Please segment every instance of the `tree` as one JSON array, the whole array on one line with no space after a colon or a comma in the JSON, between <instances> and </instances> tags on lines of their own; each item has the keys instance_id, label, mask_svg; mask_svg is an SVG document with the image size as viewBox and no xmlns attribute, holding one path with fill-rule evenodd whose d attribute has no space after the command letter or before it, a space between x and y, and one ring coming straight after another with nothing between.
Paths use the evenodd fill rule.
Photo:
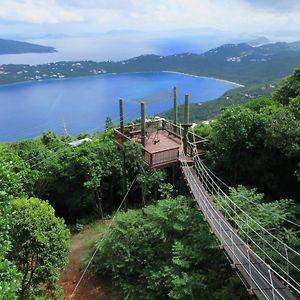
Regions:
<instances>
[{"instance_id":1,"label":"tree","mask_svg":"<svg viewBox=\"0 0 300 300\"><path fill-rule=\"evenodd\" d=\"M60 175L60 181L63 181L65 190L70 189L70 193L81 192L77 190L74 191L74 185L75 181L82 191L80 199L78 196L76 203L75 200L68 202L69 207L68 209L75 214L82 209L84 209L88 206L91 206L90 199L94 199L91 210L96 211L99 217L103 218L104 214L103 206L106 205L109 207L108 202L113 202L113 198L114 192L119 192L118 185L120 174L121 166L119 154L112 140L105 135L103 138L94 138L91 142L87 142L75 147L71 147L62 153L59 157L58 164L61 168ZM103 203L104 195L107 195L105 199L108 199L107 203Z\"/></svg>"},{"instance_id":2,"label":"tree","mask_svg":"<svg viewBox=\"0 0 300 300\"><path fill-rule=\"evenodd\" d=\"M297 100L293 100L289 106L283 106L274 100L267 98L261 98L250 102L246 107L235 106L224 110L218 118L213 124L209 142L209 151L207 157L213 170L228 183L233 186L240 184L247 186L254 186L263 191L270 197L274 199L286 197L299 198L298 187L295 174L300 155L300 121L296 117L298 109L298 104Z\"/></svg>"},{"instance_id":3,"label":"tree","mask_svg":"<svg viewBox=\"0 0 300 300\"><path fill-rule=\"evenodd\" d=\"M209 137L211 133L212 129L212 127L210 123L207 124L202 122L198 124L197 125L194 129L193 127L192 133L193 132L198 135L205 138Z\"/></svg>"},{"instance_id":4,"label":"tree","mask_svg":"<svg viewBox=\"0 0 300 300\"><path fill-rule=\"evenodd\" d=\"M12 245L12 250L9 255L10 259L14 262L18 269L22 274L20 297L23 299L34 297L36 295L49 295L53 298L57 298L59 294L59 290L56 284L59 277L59 271L67 264L70 233L63 220L55 217L54 209L46 202L35 198L31 198L27 200L23 198L12 201L12 211L10 219L11 228L10 229L10 237Z\"/></svg>"},{"instance_id":5,"label":"tree","mask_svg":"<svg viewBox=\"0 0 300 300\"><path fill-rule=\"evenodd\" d=\"M166 176L166 173L160 170L150 170L142 169L142 171L137 177L137 182L140 186L142 193L142 205L145 206L146 202L147 195L150 194L151 190L153 191L153 199L157 200L158 196L158 190L160 186L163 182Z\"/></svg>"},{"instance_id":6,"label":"tree","mask_svg":"<svg viewBox=\"0 0 300 300\"><path fill-rule=\"evenodd\" d=\"M255 160L259 149L263 144L263 138L264 124L262 119L259 114L247 108L236 106L224 110L219 117L213 124L209 142L209 151L208 156L212 163L213 168L222 176L226 176L226 181L234 185L238 183L244 183L249 177L249 173L253 174L255 164L249 164L249 161Z\"/></svg>"},{"instance_id":7,"label":"tree","mask_svg":"<svg viewBox=\"0 0 300 300\"><path fill-rule=\"evenodd\" d=\"M145 207L143 211L133 210L118 213L114 218L109 231L93 246L99 249L92 263L92 271L98 274L105 274L111 276L117 285L123 290L125 299L210 299L221 299L222 290L221 286L226 282L231 280L232 272L224 256L219 250L215 241L208 233L208 228L202 220L200 213L194 208L188 200L182 197L174 199L159 200L156 204ZM235 299L239 299L239 288L242 292L241 299L246 299L241 282L235 291Z\"/></svg>"},{"instance_id":8,"label":"tree","mask_svg":"<svg viewBox=\"0 0 300 300\"><path fill-rule=\"evenodd\" d=\"M33 192L33 188L35 184L38 179L38 172L31 170L28 164L23 161L18 155L6 148L2 148L4 149L0 149L0 156L1 160L0 167L0 190L5 192L9 196L14 197L18 197L23 196L27 194L31 194Z\"/></svg>"},{"instance_id":9,"label":"tree","mask_svg":"<svg viewBox=\"0 0 300 300\"><path fill-rule=\"evenodd\" d=\"M282 274L282 270L286 271L286 264L285 256L281 256L284 251L284 245L274 238L275 236L289 246L297 250L300 249L299 231L289 223L286 222L287 219L297 222L297 210L299 213L300 206L295 205L294 201L286 199L282 199L271 202L266 202L262 193L258 193L255 188L250 189L243 186L239 186L236 188L230 188L229 193L230 198L240 209L235 208L229 201L227 197L221 196L215 197L216 201L220 208L230 221L233 221L237 226L240 236L248 243L255 252L276 270ZM292 251L288 253L288 259L297 266L300 262L299 256ZM299 280L300 278L298 270L290 265L286 272L289 273ZM263 228L271 232L273 236L267 234Z\"/></svg>"},{"instance_id":10,"label":"tree","mask_svg":"<svg viewBox=\"0 0 300 300\"><path fill-rule=\"evenodd\" d=\"M105 122L105 130L109 130L113 128L114 126L113 122L112 121L111 117L107 116Z\"/></svg>"},{"instance_id":11,"label":"tree","mask_svg":"<svg viewBox=\"0 0 300 300\"><path fill-rule=\"evenodd\" d=\"M282 153L288 158L300 157L300 120L295 118L295 117L291 111L285 108L280 108L273 112L272 114L268 115L265 128L266 128L266 134L265 145L270 148L276 149Z\"/></svg>"},{"instance_id":12,"label":"tree","mask_svg":"<svg viewBox=\"0 0 300 300\"><path fill-rule=\"evenodd\" d=\"M17 271L16 267L7 259L7 254L11 249L11 245L9 237L9 215L11 211L9 204L10 203L9 198L4 191L0 191L0 300L12 300L17 299L17 292L20 286L20 275Z\"/></svg>"},{"instance_id":13,"label":"tree","mask_svg":"<svg viewBox=\"0 0 300 300\"><path fill-rule=\"evenodd\" d=\"M298 67L294 72L292 75L290 75L283 80L280 86L275 92L273 96L274 99L280 103L284 105L288 105L290 102L290 100L300 95L300 67Z\"/></svg>"}]
</instances>

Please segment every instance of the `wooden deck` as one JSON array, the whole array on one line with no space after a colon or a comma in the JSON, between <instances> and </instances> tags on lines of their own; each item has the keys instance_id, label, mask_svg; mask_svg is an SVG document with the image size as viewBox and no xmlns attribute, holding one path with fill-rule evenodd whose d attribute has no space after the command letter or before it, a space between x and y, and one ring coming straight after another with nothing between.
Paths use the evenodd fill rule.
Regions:
<instances>
[{"instance_id":1,"label":"wooden deck","mask_svg":"<svg viewBox=\"0 0 300 300\"><path fill-rule=\"evenodd\" d=\"M179 163L179 148L181 144L181 139L180 135L182 131L178 125L176 125L164 120L162 121L155 121L147 124L145 137L144 156L144 162L147 167L153 169L160 168L164 168L175 165ZM141 143L141 134L140 125L137 124L131 125L124 128L124 133L121 133L119 128L115 129L115 141L118 146L122 148L122 146L125 141L129 141ZM198 136L192 137L196 139L193 144L196 145L199 154L204 154L205 148L206 140ZM192 156L192 143L189 142L188 152L190 155L190 159Z\"/></svg>"}]
</instances>

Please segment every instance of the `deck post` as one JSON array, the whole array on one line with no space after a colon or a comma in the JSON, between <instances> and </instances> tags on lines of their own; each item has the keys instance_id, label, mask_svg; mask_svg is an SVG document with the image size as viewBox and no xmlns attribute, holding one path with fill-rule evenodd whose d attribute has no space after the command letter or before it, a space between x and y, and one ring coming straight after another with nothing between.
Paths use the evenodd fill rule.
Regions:
<instances>
[{"instance_id":1,"label":"deck post","mask_svg":"<svg viewBox=\"0 0 300 300\"><path fill-rule=\"evenodd\" d=\"M189 96L187 93L185 96L185 100L184 115L184 123L187 124L189 123Z\"/></svg>"},{"instance_id":2,"label":"deck post","mask_svg":"<svg viewBox=\"0 0 300 300\"><path fill-rule=\"evenodd\" d=\"M119 100L119 104L120 118L120 129L121 133L124 133L124 120L123 105L123 99L120 98Z\"/></svg>"},{"instance_id":3,"label":"deck post","mask_svg":"<svg viewBox=\"0 0 300 300\"><path fill-rule=\"evenodd\" d=\"M183 128L184 126L183 135L183 140L184 152L186 156L187 154L187 150L188 136L188 129L190 125L189 124L189 96L187 93L185 96L184 119L184 121Z\"/></svg>"},{"instance_id":4,"label":"deck post","mask_svg":"<svg viewBox=\"0 0 300 300\"><path fill-rule=\"evenodd\" d=\"M142 100L141 105L141 141L143 146L145 147L145 104Z\"/></svg>"},{"instance_id":5,"label":"deck post","mask_svg":"<svg viewBox=\"0 0 300 300\"><path fill-rule=\"evenodd\" d=\"M183 127L184 127L183 130L183 146L184 154L187 155L187 151L188 137L187 139L188 132L188 128L189 128L187 124L184 124Z\"/></svg>"},{"instance_id":6,"label":"deck post","mask_svg":"<svg viewBox=\"0 0 300 300\"><path fill-rule=\"evenodd\" d=\"M174 114L174 124L177 125L178 119L177 101L177 89L175 85L173 88L173 108L174 112L173 110Z\"/></svg>"},{"instance_id":7,"label":"deck post","mask_svg":"<svg viewBox=\"0 0 300 300\"><path fill-rule=\"evenodd\" d=\"M127 183L126 164L126 160L125 153L123 147L122 148L121 152L122 162L122 187L123 197L125 197L127 188ZM123 99L120 98L119 101L120 120L120 129L121 133L124 133L124 122L123 103ZM127 196L124 201L124 207L126 211L128 206L127 200ZM123 138L122 139L123 141Z\"/></svg>"}]
</instances>

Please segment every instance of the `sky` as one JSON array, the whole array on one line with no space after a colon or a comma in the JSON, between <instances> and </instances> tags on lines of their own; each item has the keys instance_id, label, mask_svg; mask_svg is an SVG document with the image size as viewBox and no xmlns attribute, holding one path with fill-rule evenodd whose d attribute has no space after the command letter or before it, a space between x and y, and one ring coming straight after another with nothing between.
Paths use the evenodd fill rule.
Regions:
<instances>
[{"instance_id":1,"label":"sky","mask_svg":"<svg viewBox=\"0 0 300 300\"><path fill-rule=\"evenodd\" d=\"M212 30L232 32L249 32L290 31L300 29L300 0L295 0L0 0L0 37L12 35L22 35L65 34L102 32L114 30L136 30L149 32L170 31L189 29L208 28Z\"/></svg>"}]
</instances>

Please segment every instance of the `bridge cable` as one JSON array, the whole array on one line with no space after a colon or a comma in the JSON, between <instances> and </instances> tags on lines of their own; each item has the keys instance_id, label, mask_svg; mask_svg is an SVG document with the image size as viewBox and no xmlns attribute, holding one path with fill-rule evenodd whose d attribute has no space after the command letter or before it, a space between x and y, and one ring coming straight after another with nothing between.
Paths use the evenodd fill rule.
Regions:
<instances>
[{"instance_id":1,"label":"bridge cable","mask_svg":"<svg viewBox=\"0 0 300 300\"><path fill-rule=\"evenodd\" d=\"M265 277L255 266L248 258L243 255L245 254L237 247L236 243L235 245L236 247L240 253L240 255L244 256L245 258L245 259L249 261L249 265L252 265L253 268L257 270L257 272L261 275L263 279L269 281ZM243 264L238 257L237 257L235 253L234 255L244 269L247 274L251 277L252 277L248 270L244 268ZM188 166L186 161L182 160L182 163L185 168L184 169L184 173L186 169L188 173L190 170ZM268 297L265 293L260 287L258 283L256 282L258 287L263 295L268 299ZM208 200L206 200L211 208L211 209L215 210L215 209ZM201 190L198 186L196 182L194 182L195 186L203 193ZM180 152L181 152L180 156L184 155L183 152L182 148L181 146ZM227 240L224 240L225 244L229 247L231 246L225 241ZM194 179L192 175L189 176L194 180ZM284 299L282 296L282 295L279 294L283 300ZM231 236L232 244L234 243ZM252 278L252 279L255 283L256 280ZM205 195L204 194L204 199L206 199ZM229 235L225 232L225 233L227 236ZM219 217L219 222L220 220L220 215ZM212 218L212 214L211 212L211 216ZM180 130L181 132L181 127Z\"/></svg>"},{"instance_id":2,"label":"bridge cable","mask_svg":"<svg viewBox=\"0 0 300 300\"><path fill-rule=\"evenodd\" d=\"M208 176L212 179L212 191L209 189L213 196L215 190L214 187L214 183L216 186L216 184L206 171ZM293 278L289 276L289 274L285 272L281 267L280 269L286 274L287 274L289 278L290 278L295 282L298 287L299 285ZM193 146L196 151L194 151L196 157L199 159L198 155L197 154L197 149L195 149L195 142L194 142ZM290 286L292 286L295 290L299 292L299 290L292 285L287 282ZM275 271L275 273L277 273L286 283L286 280L279 274ZM254 229L254 231L258 236L264 240L263 237L261 237ZM225 196L231 200L232 201L225 193L221 190ZM284 243L286 252L287 250L286 246L287 247L291 248L285 244ZM295 267L298 269L298 267L297 267L289 261L287 262L290 263ZM251 239L258 247L262 250L261 247L260 247ZM267 229L263 228L260 224L257 224L261 227L265 230ZM219 194L220 189L218 185L218 192ZM223 210L225 210L225 214L227 210L223 207ZM206 185L208 189L209 187L209 186L204 182ZM239 206L238 208L243 212L243 211ZM272 260L275 264L279 267L277 263L276 263ZM276 250L278 249L275 249L277 253L281 254ZM281 255L284 259L286 259L285 257ZM198 172L199 170L199 165L198 167ZM203 174L201 171L202 174L201 179L203 175ZM233 204L236 206L237 206L235 203ZM282 244L283 242L279 240ZM230 209L233 209L230 207L229 205ZM193 135L194 137L194 132ZM252 227L251 229L253 230ZM272 248L274 249L273 246ZM292 247L291 249L293 250ZM195 139L193 140L195 141ZM195 166L197 167L197 165ZM244 221L243 219L242 221ZM220 206L220 203L219 204ZM236 212L235 213L236 215ZM245 215L245 212L244 213ZM269 258L269 255L268 256Z\"/></svg>"},{"instance_id":3,"label":"bridge cable","mask_svg":"<svg viewBox=\"0 0 300 300\"><path fill-rule=\"evenodd\" d=\"M84 270L71 295L70 299L72 299L81 283L94 258L100 248L100 243L98 243L98 244L89 260L87 265ZM136 176L131 183L119 206L116 211L113 218L112 218L111 222L107 228L106 229L101 238L101 240L105 240L104 239L107 235L113 223L115 217L121 208L134 183L136 180L137 176Z\"/></svg>"},{"instance_id":4,"label":"bridge cable","mask_svg":"<svg viewBox=\"0 0 300 300\"><path fill-rule=\"evenodd\" d=\"M214 173L205 165L203 161L198 157L198 159L200 159L201 163L206 170L221 183L227 188L230 189L231 187L229 186L223 181ZM280 218L281 219L295 226L300 228L300 224L295 223L295 222L288 219L279 215L277 215L273 213L270 213L273 215ZM257 203L256 203L250 199L249 199L242 195L238 195L242 198L243 198L248 201L255 205L257 205ZM267 208L263 207L261 208L265 209Z\"/></svg>"}]
</instances>

